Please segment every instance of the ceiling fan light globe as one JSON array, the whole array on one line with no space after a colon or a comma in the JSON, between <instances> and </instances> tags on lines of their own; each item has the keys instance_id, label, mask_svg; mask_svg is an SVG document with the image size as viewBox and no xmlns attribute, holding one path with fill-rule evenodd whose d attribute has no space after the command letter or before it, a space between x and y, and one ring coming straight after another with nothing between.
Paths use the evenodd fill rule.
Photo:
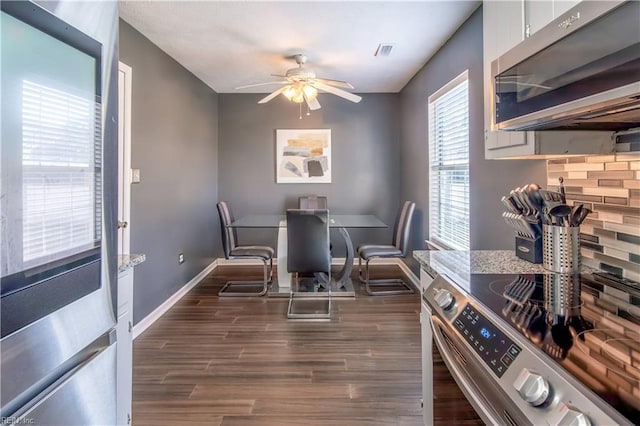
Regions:
<instances>
[{"instance_id":1,"label":"ceiling fan light globe","mask_svg":"<svg viewBox=\"0 0 640 426\"><path fill-rule=\"evenodd\" d=\"M296 103L300 103L304 102L304 93L301 91L297 91L293 97L290 100Z\"/></svg>"},{"instance_id":2,"label":"ceiling fan light globe","mask_svg":"<svg viewBox=\"0 0 640 426\"><path fill-rule=\"evenodd\" d=\"M318 93L316 88L310 85L305 85L303 88L304 95L306 95L307 99L312 100L316 98Z\"/></svg>"},{"instance_id":3,"label":"ceiling fan light globe","mask_svg":"<svg viewBox=\"0 0 640 426\"><path fill-rule=\"evenodd\" d=\"M297 91L295 87L291 85L289 86L287 86L282 93L288 100L292 101L292 99L296 94Z\"/></svg>"}]
</instances>

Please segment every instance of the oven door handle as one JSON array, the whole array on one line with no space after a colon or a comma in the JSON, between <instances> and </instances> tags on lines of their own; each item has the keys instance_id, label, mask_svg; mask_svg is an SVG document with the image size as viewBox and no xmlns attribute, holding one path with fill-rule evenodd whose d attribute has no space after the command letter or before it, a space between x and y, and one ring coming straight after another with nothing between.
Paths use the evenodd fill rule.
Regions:
<instances>
[{"instance_id":1,"label":"oven door handle","mask_svg":"<svg viewBox=\"0 0 640 426\"><path fill-rule=\"evenodd\" d=\"M446 365L460 388L486 424L500 424L504 423L503 419L496 416L491 409L486 409L491 405L481 394L474 383L467 379L467 375L463 368L459 365L447 344L442 337L440 328L446 329L446 325L436 316L431 316L431 325L435 342Z\"/></svg>"}]
</instances>

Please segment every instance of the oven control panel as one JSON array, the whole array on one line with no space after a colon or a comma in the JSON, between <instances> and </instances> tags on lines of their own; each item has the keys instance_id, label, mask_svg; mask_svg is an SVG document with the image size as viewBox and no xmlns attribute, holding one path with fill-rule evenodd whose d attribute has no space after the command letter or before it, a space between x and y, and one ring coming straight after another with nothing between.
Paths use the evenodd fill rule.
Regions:
<instances>
[{"instance_id":1,"label":"oven control panel","mask_svg":"<svg viewBox=\"0 0 640 426\"><path fill-rule=\"evenodd\" d=\"M512 341L501 331L481 314L474 309L471 305L467 303L462 311L453 322L454 326L458 329L461 334L481 358L497 376L499 379L506 371L520 353L522 349Z\"/></svg>"}]
</instances>

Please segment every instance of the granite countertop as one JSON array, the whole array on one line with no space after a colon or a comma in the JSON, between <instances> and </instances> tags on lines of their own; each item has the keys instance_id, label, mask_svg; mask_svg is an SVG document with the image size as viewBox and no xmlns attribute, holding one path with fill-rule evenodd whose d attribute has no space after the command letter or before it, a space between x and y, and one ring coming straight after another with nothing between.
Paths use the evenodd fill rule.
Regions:
<instances>
[{"instance_id":1,"label":"granite countertop","mask_svg":"<svg viewBox=\"0 0 640 426\"><path fill-rule=\"evenodd\" d=\"M432 250L419 250L413 252L413 256L430 275L444 274L449 276L461 285L468 283L470 274L529 274L533 273L552 274L553 272L543 268L541 264L534 264L518 258L513 250L482 250L460 251ZM591 273L596 271L589 267L583 265L582 272Z\"/></svg>"},{"instance_id":2,"label":"granite countertop","mask_svg":"<svg viewBox=\"0 0 640 426\"><path fill-rule=\"evenodd\" d=\"M118 255L118 272L121 273L126 271L131 268L135 267L146 260L145 254L127 254L125 255Z\"/></svg>"}]
</instances>

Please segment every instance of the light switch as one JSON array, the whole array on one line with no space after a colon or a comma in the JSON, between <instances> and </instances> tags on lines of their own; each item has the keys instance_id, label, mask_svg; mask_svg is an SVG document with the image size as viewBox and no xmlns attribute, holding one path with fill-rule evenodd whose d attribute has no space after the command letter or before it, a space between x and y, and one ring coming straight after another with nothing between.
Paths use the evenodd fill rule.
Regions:
<instances>
[{"instance_id":1,"label":"light switch","mask_svg":"<svg viewBox=\"0 0 640 426\"><path fill-rule=\"evenodd\" d=\"M141 180L140 169L131 169L131 183L140 183Z\"/></svg>"}]
</instances>

